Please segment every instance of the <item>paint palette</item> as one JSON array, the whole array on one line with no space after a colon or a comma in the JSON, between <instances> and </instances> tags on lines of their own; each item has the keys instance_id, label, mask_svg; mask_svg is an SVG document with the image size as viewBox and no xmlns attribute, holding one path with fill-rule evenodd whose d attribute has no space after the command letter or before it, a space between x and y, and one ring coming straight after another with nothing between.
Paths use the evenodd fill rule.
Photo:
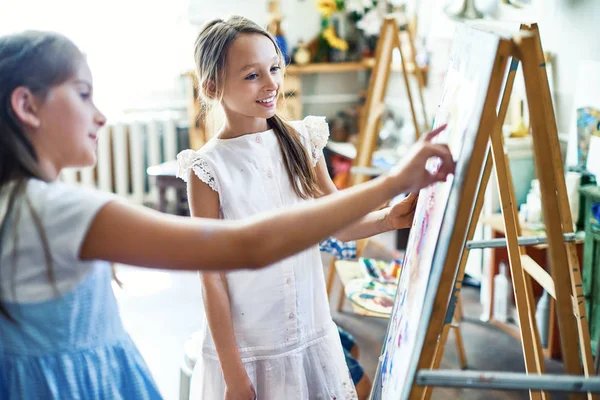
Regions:
<instances>
[{"instance_id":1,"label":"paint palette","mask_svg":"<svg viewBox=\"0 0 600 400\"><path fill-rule=\"evenodd\" d=\"M368 311L383 314L391 314L394 303L394 300L397 287L396 283L365 279L355 279L346 284L346 291L350 300L358 306Z\"/></svg>"}]
</instances>

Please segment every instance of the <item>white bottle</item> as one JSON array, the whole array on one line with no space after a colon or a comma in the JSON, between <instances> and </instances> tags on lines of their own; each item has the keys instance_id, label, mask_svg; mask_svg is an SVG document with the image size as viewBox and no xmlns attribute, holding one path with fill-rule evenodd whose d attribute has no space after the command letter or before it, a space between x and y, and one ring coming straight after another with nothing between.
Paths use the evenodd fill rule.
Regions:
<instances>
[{"instance_id":1,"label":"white bottle","mask_svg":"<svg viewBox=\"0 0 600 400\"><path fill-rule=\"evenodd\" d=\"M500 271L494 278L494 286L493 309L493 318L500 322L507 322L508 318L508 301L510 293L510 285L506 273L506 263L500 263Z\"/></svg>"}]
</instances>

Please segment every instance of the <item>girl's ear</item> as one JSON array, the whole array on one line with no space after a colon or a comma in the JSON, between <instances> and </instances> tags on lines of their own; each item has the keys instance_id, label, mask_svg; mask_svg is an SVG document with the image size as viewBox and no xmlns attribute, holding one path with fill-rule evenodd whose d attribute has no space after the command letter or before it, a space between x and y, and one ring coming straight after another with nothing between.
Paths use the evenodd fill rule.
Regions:
<instances>
[{"instance_id":1,"label":"girl's ear","mask_svg":"<svg viewBox=\"0 0 600 400\"><path fill-rule=\"evenodd\" d=\"M22 86L17 88L11 93L10 102L11 106L16 116L20 122L31 128L38 128L41 122L37 114L38 108L38 100L28 88Z\"/></svg>"},{"instance_id":2,"label":"girl's ear","mask_svg":"<svg viewBox=\"0 0 600 400\"><path fill-rule=\"evenodd\" d=\"M215 99L216 95L216 86L214 82L210 80L207 80L203 82L203 91L206 97L210 99Z\"/></svg>"}]
</instances>

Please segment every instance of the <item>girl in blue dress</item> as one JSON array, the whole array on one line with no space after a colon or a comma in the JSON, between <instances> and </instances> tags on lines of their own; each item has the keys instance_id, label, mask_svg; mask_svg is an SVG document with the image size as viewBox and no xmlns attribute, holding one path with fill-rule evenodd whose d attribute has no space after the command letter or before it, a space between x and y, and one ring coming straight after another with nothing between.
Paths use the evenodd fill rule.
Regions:
<instances>
[{"instance_id":1,"label":"girl in blue dress","mask_svg":"<svg viewBox=\"0 0 600 400\"><path fill-rule=\"evenodd\" d=\"M105 117L94 105L91 73L83 55L72 42L61 35L41 32L26 32L0 38L0 399L155 399L161 396L140 354L123 327L111 286L111 261L147 267L188 270L221 270L263 267L306 248L356 220L391 197L443 178L452 171L454 164L447 148L423 142L416 148L412 158L389 175L341 194L298 207L234 222L179 218L122 202L112 195L62 184L57 180L62 168L94 165L98 131L105 123ZM445 160L443 171L431 175L425 168L425 162L434 155Z\"/></svg>"}]
</instances>

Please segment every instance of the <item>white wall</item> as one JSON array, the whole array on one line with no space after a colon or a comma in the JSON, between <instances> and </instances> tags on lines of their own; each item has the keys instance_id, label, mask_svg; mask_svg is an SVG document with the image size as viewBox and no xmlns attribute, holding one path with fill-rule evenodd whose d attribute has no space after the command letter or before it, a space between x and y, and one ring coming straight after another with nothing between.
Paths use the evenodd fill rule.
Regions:
<instances>
[{"instance_id":1,"label":"white wall","mask_svg":"<svg viewBox=\"0 0 600 400\"><path fill-rule=\"evenodd\" d=\"M244 16L265 27L267 21L268 5L267 0L189 0L189 13L190 19L198 28L208 20L234 14ZM320 18L314 0L280 0L281 12L284 17L282 25L290 50L296 45L299 39L308 41L317 35L320 27Z\"/></svg>"},{"instance_id":2,"label":"white wall","mask_svg":"<svg viewBox=\"0 0 600 400\"><path fill-rule=\"evenodd\" d=\"M554 65L554 81L557 118L559 132L568 132L578 67L580 62L586 60L600 61L600 0L533 0L532 6L528 9L519 9L504 5L499 6L494 14L485 18L504 21L525 22L538 22L544 50L552 52L555 56ZM419 35L438 39L451 39L455 23L451 22L445 15L442 10L444 6L449 0L421 0L419 11Z\"/></svg>"},{"instance_id":3,"label":"white wall","mask_svg":"<svg viewBox=\"0 0 600 400\"><path fill-rule=\"evenodd\" d=\"M578 66L581 61L588 60L600 61L600 0L533 0L533 5L527 10L519 10L506 6L500 6L492 18L520 22L539 22L544 49L555 54L554 67L554 81L557 118L559 132L566 133L569 129ZM419 0L419 35L433 38L438 44L432 61L437 64L431 71L432 85L441 85L445 63L444 45L450 45L455 23L447 18L442 10L448 0ZM206 20L231 14L239 14L247 16L263 26L266 22L268 4L267 0L246 0L240 2L236 0L189 0L189 17L197 29ZM299 39L307 41L313 38L319 31L320 21L314 0L281 0L281 10L285 18L283 26L290 50L296 45ZM430 104L436 105L436 88L428 88ZM440 41L447 41L441 45Z\"/></svg>"},{"instance_id":4,"label":"white wall","mask_svg":"<svg viewBox=\"0 0 600 400\"><path fill-rule=\"evenodd\" d=\"M193 39L187 35L186 9L188 0L157 0L150 2L143 0L0 0L0 35L31 29L55 31L67 36L77 44L86 55L94 77L94 95L96 102L110 120L120 115L124 109L176 109L181 108L185 114L186 100L179 95L178 76L188 65L193 66Z\"/></svg>"},{"instance_id":5,"label":"white wall","mask_svg":"<svg viewBox=\"0 0 600 400\"><path fill-rule=\"evenodd\" d=\"M550 51L556 54L555 67L555 85L557 105L557 121L561 132L568 132L578 67L580 62L586 60L600 61L600 1L596 0L537 0L536 8L539 19L540 31L545 50Z\"/></svg>"}]
</instances>

